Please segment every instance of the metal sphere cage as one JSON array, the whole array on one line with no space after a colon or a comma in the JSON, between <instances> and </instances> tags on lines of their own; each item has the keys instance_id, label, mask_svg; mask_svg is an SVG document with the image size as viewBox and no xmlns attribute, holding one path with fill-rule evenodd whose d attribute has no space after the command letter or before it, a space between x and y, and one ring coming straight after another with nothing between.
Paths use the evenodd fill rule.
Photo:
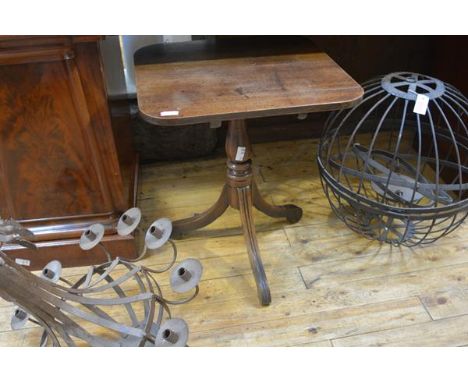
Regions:
<instances>
[{"instance_id":1,"label":"metal sphere cage","mask_svg":"<svg viewBox=\"0 0 468 382\"><path fill-rule=\"evenodd\" d=\"M431 243L453 231L462 224L468 214L468 129L468 100L460 91L448 84L429 76L407 72L398 72L374 78L362 84L365 92L362 101L351 109L334 112L328 118L320 143L317 158L322 185L334 213L353 230L367 237L396 245L410 246Z\"/></svg>"}]
</instances>

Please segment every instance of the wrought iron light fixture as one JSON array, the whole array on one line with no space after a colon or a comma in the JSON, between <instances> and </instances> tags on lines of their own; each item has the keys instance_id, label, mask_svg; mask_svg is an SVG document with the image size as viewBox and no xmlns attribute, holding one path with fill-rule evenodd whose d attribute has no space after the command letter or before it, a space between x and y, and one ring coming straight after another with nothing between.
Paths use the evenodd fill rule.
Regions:
<instances>
[{"instance_id":1,"label":"wrought iron light fixture","mask_svg":"<svg viewBox=\"0 0 468 382\"><path fill-rule=\"evenodd\" d=\"M319 147L317 159L324 190L335 214L353 230L367 237L397 245L412 246L423 243L430 243L450 233L462 224L468 214L468 115L468 100L458 89L435 78L415 73L398 72L372 79L362 85L365 91L362 101L352 109L332 113L327 122Z\"/></svg>"},{"instance_id":2,"label":"wrought iron light fixture","mask_svg":"<svg viewBox=\"0 0 468 382\"><path fill-rule=\"evenodd\" d=\"M172 241L173 257L168 266L158 270L133 263L145 257L148 248L153 249L159 248L170 239L171 222L167 219L160 219L152 223L145 236L145 246L140 256L134 260L113 257L101 242L105 228L99 224L95 224L87 229L81 237L80 246L83 250L88 250L98 245L105 251L109 261L103 264L90 267L87 273L73 282L62 277L62 268L60 262L54 261L46 265L39 277L14 262L0 249L0 296L18 305L11 320L11 328L20 330L29 320L43 327L43 332L40 342L41 346L51 345L55 346L84 344L94 346L186 346L188 338L188 327L184 320L172 317L168 306L190 302L199 292L198 284L202 275L202 265L197 259L186 259L174 268L170 277L170 285L175 293L187 293L192 291L188 296L178 300L170 300L164 297L160 286L153 274L164 273L174 266L177 256L176 247ZM27 247L36 247L29 239L34 235L12 220L0 220L0 247L3 242L14 242ZM116 227L119 235L127 235L136 230L141 219L141 212L133 207L122 215Z\"/></svg>"}]
</instances>

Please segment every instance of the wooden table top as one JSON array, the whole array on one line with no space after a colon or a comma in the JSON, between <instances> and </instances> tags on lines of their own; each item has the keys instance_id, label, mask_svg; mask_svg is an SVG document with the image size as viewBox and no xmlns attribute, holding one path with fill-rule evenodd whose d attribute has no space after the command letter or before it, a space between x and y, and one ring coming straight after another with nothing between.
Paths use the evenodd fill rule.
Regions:
<instances>
[{"instance_id":1,"label":"wooden table top","mask_svg":"<svg viewBox=\"0 0 468 382\"><path fill-rule=\"evenodd\" d=\"M319 51L308 39L301 37L273 37L245 37L195 41L169 44L158 44L143 48L135 53L135 66L138 104L141 116L150 123L164 126L211 122L259 117L333 110L350 107L358 103L363 94L362 88L326 54Z\"/></svg>"}]
</instances>

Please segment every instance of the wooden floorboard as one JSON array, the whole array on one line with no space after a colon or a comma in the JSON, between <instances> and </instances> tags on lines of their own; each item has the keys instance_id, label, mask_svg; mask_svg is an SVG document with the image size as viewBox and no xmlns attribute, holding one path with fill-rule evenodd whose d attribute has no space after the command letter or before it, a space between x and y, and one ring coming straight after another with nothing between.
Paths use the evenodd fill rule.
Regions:
<instances>
[{"instance_id":1,"label":"wooden floorboard","mask_svg":"<svg viewBox=\"0 0 468 382\"><path fill-rule=\"evenodd\" d=\"M465 225L447 237L431 245L412 249L391 247L370 241L352 232L332 214L322 190L315 161L316 139L254 145L254 167L260 190L269 202L276 204L295 203L305 210L301 222L291 225L255 212L259 244L270 284L273 300L270 307L259 307L237 212L231 209L214 223L177 241L179 260L191 257L199 258L205 267L199 296L189 304L173 307L173 315L183 317L189 324L191 334L189 344L195 346L460 346L468 344L468 230ZM156 218L164 216L174 219L190 216L207 208L216 200L225 176L225 159L221 152L206 159L143 165L138 203L144 214L143 227ZM33 346L38 343L41 331L31 323L21 330L14 332L8 326L13 307L9 302L0 301L0 344L4 346ZM148 256L142 264L155 267L165 266L170 258L170 248L166 247ZM73 279L86 272L86 268L69 268L64 271L65 276ZM169 291L168 275L162 274L157 278L169 297L176 297ZM119 310L115 307L114 314L119 317ZM129 292L136 286L129 284Z\"/></svg>"},{"instance_id":2,"label":"wooden floorboard","mask_svg":"<svg viewBox=\"0 0 468 382\"><path fill-rule=\"evenodd\" d=\"M468 315L461 316L443 319L386 330L378 331L360 335L356 335L332 340L333 346L463 346L468 343Z\"/></svg>"}]
</instances>

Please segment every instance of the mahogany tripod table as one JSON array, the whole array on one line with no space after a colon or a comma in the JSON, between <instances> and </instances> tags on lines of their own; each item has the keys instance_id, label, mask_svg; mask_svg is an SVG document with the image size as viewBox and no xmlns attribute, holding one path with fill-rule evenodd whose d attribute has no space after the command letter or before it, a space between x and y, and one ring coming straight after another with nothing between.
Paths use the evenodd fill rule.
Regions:
<instances>
[{"instance_id":1,"label":"mahogany tripod table","mask_svg":"<svg viewBox=\"0 0 468 382\"><path fill-rule=\"evenodd\" d=\"M250 118L333 110L350 107L356 104L362 96L362 88L327 55L318 51L308 39L300 37L275 37L237 38L231 37L170 44L158 44L141 49L135 53L137 97L141 117L151 123L163 126L186 125L197 123L209 123L213 127L219 126L222 121L228 121L226 144L227 164L227 178L219 198L215 204L205 212L173 223L173 234L177 235L206 226L218 218L230 206L240 211L244 237L261 304L269 305L272 300L257 241L252 211L253 207L272 217L285 218L291 223L299 222L303 211L294 205L273 206L264 200L260 194L252 174L252 152L245 121Z\"/></svg>"}]
</instances>

